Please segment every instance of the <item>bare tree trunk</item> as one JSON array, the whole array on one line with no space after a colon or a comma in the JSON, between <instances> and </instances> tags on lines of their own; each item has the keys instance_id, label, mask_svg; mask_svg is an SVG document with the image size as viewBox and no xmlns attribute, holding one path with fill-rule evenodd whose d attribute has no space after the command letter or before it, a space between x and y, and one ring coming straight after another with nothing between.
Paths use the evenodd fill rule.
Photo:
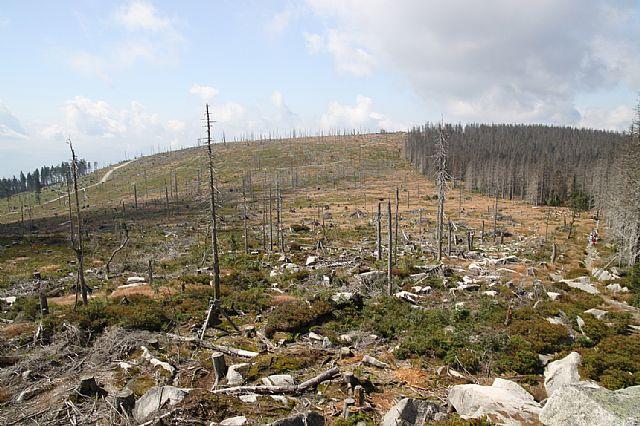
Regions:
<instances>
[{"instance_id":1,"label":"bare tree trunk","mask_svg":"<svg viewBox=\"0 0 640 426\"><path fill-rule=\"evenodd\" d=\"M215 195L217 190L214 184L214 175L213 156L211 144L211 126L208 103L206 107L207 133L208 166L209 170L210 207L211 221L211 241L213 257L214 281L214 303L217 303L220 299L220 275L219 258L217 234L217 220Z\"/></svg>"},{"instance_id":2,"label":"bare tree trunk","mask_svg":"<svg viewBox=\"0 0 640 426\"><path fill-rule=\"evenodd\" d=\"M153 286L153 262L150 258L148 261L148 282L149 286Z\"/></svg>"},{"instance_id":3,"label":"bare tree trunk","mask_svg":"<svg viewBox=\"0 0 640 426\"><path fill-rule=\"evenodd\" d=\"M398 240L399 228L399 191L398 187L396 187L395 198L395 214L394 221L395 219L394 240L394 257L397 257Z\"/></svg>"},{"instance_id":4,"label":"bare tree trunk","mask_svg":"<svg viewBox=\"0 0 640 426\"><path fill-rule=\"evenodd\" d=\"M393 256L393 230L392 226L391 205L391 200L388 200L388 207L387 211L388 215L388 257L387 280L388 280L387 287L387 292L390 297L392 294L392 278Z\"/></svg>"},{"instance_id":5,"label":"bare tree trunk","mask_svg":"<svg viewBox=\"0 0 640 426\"><path fill-rule=\"evenodd\" d=\"M497 237L497 225L498 205L498 189L496 188L495 198L494 215L494 221L493 240L495 244Z\"/></svg>"},{"instance_id":6,"label":"bare tree trunk","mask_svg":"<svg viewBox=\"0 0 640 426\"><path fill-rule=\"evenodd\" d=\"M136 183L133 184L134 198L134 208L137 209L138 207L138 203L137 188Z\"/></svg>"},{"instance_id":7,"label":"bare tree trunk","mask_svg":"<svg viewBox=\"0 0 640 426\"><path fill-rule=\"evenodd\" d=\"M78 178L77 173L77 158L71 142L70 140L68 141L72 155L72 173L75 196L76 212L77 236L78 237L76 251L76 255L78 262L78 277L83 305L88 305L88 300L87 288L84 274L84 262L83 239L83 228L82 219L80 211L79 198L79 194L77 182Z\"/></svg>"},{"instance_id":8,"label":"bare tree trunk","mask_svg":"<svg viewBox=\"0 0 640 426\"><path fill-rule=\"evenodd\" d=\"M381 235L382 230L381 219L382 218L381 213L381 204L379 201L378 205L377 214L377 260L382 260L382 233Z\"/></svg>"},{"instance_id":9,"label":"bare tree trunk","mask_svg":"<svg viewBox=\"0 0 640 426\"><path fill-rule=\"evenodd\" d=\"M272 190L270 186L269 191L269 237L270 251L273 251L273 217L272 210L273 212L272 201L273 197L272 196Z\"/></svg>"},{"instance_id":10,"label":"bare tree trunk","mask_svg":"<svg viewBox=\"0 0 640 426\"><path fill-rule=\"evenodd\" d=\"M249 250L248 249L248 238L247 219L247 215L246 194L246 190L245 186L246 186L245 180L243 180L243 193L242 191L243 197L243 232L244 246L244 250L245 254L248 254Z\"/></svg>"},{"instance_id":11,"label":"bare tree trunk","mask_svg":"<svg viewBox=\"0 0 640 426\"><path fill-rule=\"evenodd\" d=\"M550 260L551 264L555 264L557 253L557 246L555 242L553 242L552 247L552 251Z\"/></svg>"},{"instance_id":12,"label":"bare tree trunk","mask_svg":"<svg viewBox=\"0 0 640 426\"><path fill-rule=\"evenodd\" d=\"M443 124L440 124L439 131L439 137L437 145L437 156L436 160L437 164L437 172L436 181L438 189L437 235L437 260L442 261L442 254L443 246L442 242L444 227L444 208L446 185L447 176L446 167L447 152L446 151L446 140L444 133Z\"/></svg>"}]
</instances>

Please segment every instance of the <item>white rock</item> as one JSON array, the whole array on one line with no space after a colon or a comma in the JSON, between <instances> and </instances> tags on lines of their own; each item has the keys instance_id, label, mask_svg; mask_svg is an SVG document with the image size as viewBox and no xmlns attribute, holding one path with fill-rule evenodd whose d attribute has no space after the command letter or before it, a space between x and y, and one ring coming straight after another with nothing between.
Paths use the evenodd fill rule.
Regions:
<instances>
[{"instance_id":1,"label":"white rock","mask_svg":"<svg viewBox=\"0 0 640 426\"><path fill-rule=\"evenodd\" d=\"M127 284L133 284L144 283L146 282L146 278L137 276L127 277Z\"/></svg>"},{"instance_id":2,"label":"white rock","mask_svg":"<svg viewBox=\"0 0 640 426\"><path fill-rule=\"evenodd\" d=\"M153 387L146 392L141 398L136 401L133 413L134 418L139 422L141 422L154 412L166 405L171 406L181 402L187 395L191 389L183 388L179 388L172 386L162 386L158 387Z\"/></svg>"},{"instance_id":3,"label":"white rock","mask_svg":"<svg viewBox=\"0 0 640 426\"><path fill-rule=\"evenodd\" d=\"M226 375L227 383L228 385L233 386L241 385L244 381L244 376L243 378L242 374L238 371L251 365L248 363L238 363L240 364L235 364L228 367Z\"/></svg>"},{"instance_id":4,"label":"white rock","mask_svg":"<svg viewBox=\"0 0 640 426\"><path fill-rule=\"evenodd\" d=\"M309 335L308 335L311 340L320 341L321 341L325 338L324 337L314 332L309 332Z\"/></svg>"},{"instance_id":5,"label":"white rock","mask_svg":"<svg viewBox=\"0 0 640 426\"><path fill-rule=\"evenodd\" d=\"M487 291L483 291L482 294L490 297L494 297L498 295L497 291L489 290Z\"/></svg>"},{"instance_id":6,"label":"white rock","mask_svg":"<svg viewBox=\"0 0 640 426\"><path fill-rule=\"evenodd\" d=\"M269 276L271 277L269 278L274 278L278 276L279 274L280 276L280 272L276 270L271 270Z\"/></svg>"},{"instance_id":7,"label":"white rock","mask_svg":"<svg viewBox=\"0 0 640 426\"><path fill-rule=\"evenodd\" d=\"M436 403L427 401L410 398L405 398L401 400L387 412L381 422L381 426L412 425L423 425L427 422L433 420L435 416L439 411L439 407Z\"/></svg>"},{"instance_id":8,"label":"white rock","mask_svg":"<svg viewBox=\"0 0 640 426\"><path fill-rule=\"evenodd\" d=\"M414 293L419 294L425 294L430 293L432 289L431 286L424 286L426 287L418 286L415 286L411 287L411 289Z\"/></svg>"},{"instance_id":9,"label":"white rock","mask_svg":"<svg viewBox=\"0 0 640 426\"><path fill-rule=\"evenodd\" d=\"M220 426L242 426L246 424L248 419L244 416L236 416L234 417L228 418L224 420L219 423Z\"/></svg>"},{"instance_id":10,"label":"white rock","mask_svg":"<svg viewBox=\"0 0 640 426\"><path fill-rule=\"evenodd\" d=\"M415 294L403 290L394 294L395 297L399 299L403 299L413 304L417 304L419 296Z\"/></svg>"},{"instance_id":11,"label":"white rock","mask_svg":"<svg viewBox=\"0 0 640 426\"><path fill-rule=\"evenodd\" d=\"M455 302L454 308L457 310L464 308L465 304L464 302L457 302L456 304Z\"/></svg>"},{"instance_id":12,"label":"white rock","mask_svg":"<svg viewBox=\"0 0 640 426\"><path fill-rule=\"evenodd\" d=\"M601 320L602 319L606 316L608 312L601 309L591 308L592 309L588 309L583 313L593 315L597 319Z\"/></svg>"},{"instance_id":13,"label":"white rock","mask_svg":"<svg viewBox=\"0 0 640 426\"><path fill-rule=\"evenodd\" d=\"M448 400L462 418L466 419L488 417L489 420L498 424L510 425L533 424L537 421L540 410L540 406L528 392L515 382L507 380L496 378L491 386L483 386L475 384L454 385L449 391Z\"/></svg>"},{"instance_id":14,"label":"white rock","mask_svg":"<svg viewBox=\"0 0 640 426\"><path fill-rule=\"evenodd\" d=\"M291 386L295 385L294 378L290 375L284 374L279 375L271 375L267 377L262 379L262 383L267 386Z\"/></svg>"},{"instance_id":15,"label":"white rock","mask_svg":"<svg viewBox=\"0 0 640 426\"><path fill-rule=\"evenodd\" d=\"M373 366L380 368L386 368L390 366L388 364L381 361L374 357L368 355L364 355L361 361L365 364Z\"/></svg>"},{"instance_id":16,"label":"white rock","mask_svg":"<svg viewBox=\"0 0 640 426\"><path fill-rule=\"evenodd\" d=\"M311 266L317 264L318 260L317 256L309 256L306 260L305 266Z\"/></svg>"},{"instance_id":17,"label":"white rock","mask_svg":"<svg viewBox=\"0 0 640 426\"><path fill-rule=\"evenodd\" d=\"M545 405L540 414L540 420L544 425L559 426L623 425L628 426L640 425L640 385L615 391L611 391L594 385L581 382L573 385L564 386L554 392Z\"/></svg>"},{"instance_id":18,"label":"white rock","mask_svg":"<svg viewBox=\"0 0 640 426\"><path fill-rule=\"evenodd\" d=\"M547 296L553 301L557 300L559 298L560 294L561 293L553 292L549 292L551 291L547 292L546 291Z\"/></svg>"},{"instance_id":19,"label":"white rock","mask_svg":"<svg viewBox=\"0 0 640 426\"><path fill-rule=\"evenodd\" d=\"M577 316L576 319L577 324L581 333L584 334L583 326L584 328L586 324L584 320L579 316Z\"/></svg>"},{"instance_id":20,"label":"white rock","mask_svg":"<svg viewBox=\"0 0 640 426\"><path fill-rule=\"evenodd\" d=\"M242 401L246 403L253 403L257 402L257 400L258 394L247 394L245 395L240 395L239 398Z\"/></svg>"},{"instance_id":21,"label":"white rock","mask_svg":"<svg viewBox=\"0 0 640 426\"><path fill-rule=\"evenodd\" d=\"M601 320L606 316L608 312L606 311L594 308L588 309L590 310L585 311L585 313L593 315L596 319Z\"/></svg>"},{"instance_id":22,"label":"white rock","mask_svg":"<svg viewBox=\"0 0 640 426\"><path fill-rule=\"evenodd\" d=\"M288 398L284 395L270 395L270 397L274 400L283 404L288 404Z\"/></svg>"},{"instance_id":23,"label":"white rock","mask_svg":"<svg viewBox=\"0 0 640 426\"><path fill-rule=\"evenodd\" d=\"M599 294L599 290L594 286L590 282L588 277L581 277L571 280L560 280L564 283L570 287L584 291L590 294Z\"/></svg>"},{"instance_id":24,"label":"white rock","mask_svg":"<svg viewBox=\"0 0 640 426\"><path fill-rule=\"evenodd\" d=\"M581 363L581 357L579 353L575 352L571 352L569 355L559 360L551 362L545 367L544 374L544 384L547 396L551 396L558 389L563 386L578 383L580 380L578 369Z\"/></svg>"},{"instance_id":25,"label":"white rock","mask_svg":"<svg viewBox=\"0 0 640 426\"><path fill-rule=\"evenodd\" d=\"M365 272L357 275L358 280L365 285L370 285L382 282L382 281L386 280L386 272L382 271L368 271L370 272Z\"/></svg>"},{"instance_id":26,"label":"white rock","mask_svg":"<svg viewBox=\"0 0 640 426\"><path fill-rule=\"evenodd\" d=\"M332 295L331 300L338 305L344 305L357 302L360 298L360 295L358 293L346 292L339 292Z\"/></svg>"},{"instance_id":27,"label":"white rock","mask_svg":"<svg viewBox=\"0 0 640 426\"><path fill-rule=\"evenodd\" d=\"M14 304L16 300L16 297L14 296L10 296L8 297L1 297L0 300L4 302L10 306Z\"/></svg>"},{"instance_id":28,"label":"white rock","mask_svg":"<svg viewBox=\"0 0 640 426\"><path fill-rule=\"evenodd\" d=\"M629 288L620 286L620 284L616 283L612 284L606 285L606 289L611 292L615 294L616 293L625 293L629 292Z\"/></svg>"},{"instance_id":29,"label":"white rock","mask_svg":"<svg viewBox=\"0 0 640 426\"><path fill-rule=\"evenodd\" d=\"M557 325L563 325L564 323L561 317L547 317L546 319L549 323Z\"/></svg>"}]
</instances>

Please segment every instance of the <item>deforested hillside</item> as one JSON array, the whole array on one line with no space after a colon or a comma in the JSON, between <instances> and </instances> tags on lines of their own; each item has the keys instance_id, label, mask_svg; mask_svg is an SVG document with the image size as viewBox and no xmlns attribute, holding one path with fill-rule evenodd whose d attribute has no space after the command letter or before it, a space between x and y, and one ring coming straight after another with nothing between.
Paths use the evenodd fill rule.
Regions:
<instances>
[{"instance_id":1,"label":"deforested hillside","mask_svg":"<svg viewBox=\"0 0 640 426\"><path fill-rule=\"evenodd\" d=\"M491 195L497 194L501 198L526 200L534 204L566 205L570 197L577 194L593 194L607 177L607 170L611 166L624 142L626 136L617 132L542 125L520 125L482 124L452 125L448 124L444 126L448 149L449 172L452 178L463 181L467 189ZM435 173L433 155L439 132L439 125L428 124L412 129L408 134L406 145L406 157L424 173L431 176Z\"/></svg>"},{"instance_id":2,"label":"deforested hillside","mask_svg":"<svg viewBox=\"0 0 640 426\"><path fill-rule=\"evenodd\" d=\"M609 399L640 384L639 312L640 275L636 269L619 266L608 229L594 214L560 206L536 206L517 197L497 199L448 180L444 186L443 229L439 231L439 195L432 176L421 174L402 156L407 133L382 133L212 144L211 159L217 227L213 229L207 148L203 146L138 158L78 178L78 191L59 196L66 186L46 188L39 205L32 193L5 203L0 228L0 419L3 423L76 424L336 424L424 424L459 425L468 417L532 423L562 415L557 406L567 407L572 398L555 385L571 370L570 380L589 379L602 387L588 391L572 382L576 392ZM80 216L87 303L82 303L77 231ZM479 395L480 410L464 402ZM607 415L618 414L616 406L607 406ZM573 409L595 411L587 403Z\"/></svg>"}]
</instances>

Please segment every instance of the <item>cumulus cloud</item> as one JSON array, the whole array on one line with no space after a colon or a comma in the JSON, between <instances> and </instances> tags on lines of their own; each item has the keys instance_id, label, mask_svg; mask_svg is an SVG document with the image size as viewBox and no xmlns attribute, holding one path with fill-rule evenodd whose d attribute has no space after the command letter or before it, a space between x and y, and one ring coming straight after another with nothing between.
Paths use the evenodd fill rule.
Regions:
<instances>
[{"instance_id":1,"label":"cumulus cloud","mask_svg":"<svg viewBox=\"0 0 640 426\"><path fill-rule=\"evenodd\" d=\"M219 94L219 90L214 87L196 84L193 84L189 91L190 94L200 97L204 101L210 101Z\"/></svg>"},{"instance_id":2,"label":"cumulus cloud","mask_svg":"<svg viewBox=\"0 0 640 426\"><path fill-rule=\"evenodd\" d=\"M334 61L335 67L338 72L358 76L365 76L371 73L375 64L372 54L358 44L357 39L358 37L353 33L342 32L334 29L329 29L325 35L304 33L308 51L312 54L325 52L331 55Z\"/></svg>"},{"instance_id":3,"label":"cumulus cloud","mask_svg":"<svg viewBox=\"0 0 640 426\"><path fill-rule=\"evenodd\" d=\"M26 139L26 133L20 121L1 100L0 102L0 140L5 139Z\"/></svg>"},{"instance_id":4,"label":"cumulus cloud","mask_svg":"<svg viewBox=\"0 0 640 426\"><path fill-rule=\"evenodd\" d=\"M404 127L399 124L394 122L385 115L373 110L373 100L367 96L357 95L355 105L347 105L336 102L331 102L328 106L327 111L321 116L320 123L322 128L331 130L336 129L353 129L376 130L382 129L389 130L397 130Z\"/></svg>"},{"instance_id":5,"label":"cumulus cloud","mask_svg":"<svg viewBox=\"0 0 640 426\"><path fill-rule=\"evenodd\" d=\"M315 14L327 20L327 29L324 34L305 35L309 51L331 53L336 69L358 75L366 75L374 67L382 66L400 71L422 98L440 107L450 118L459 120L534 121L576 123L580 122L580 111L574 106L577 93L610 89L621 82L640 85L640 52L637 4L627 0L561 0L530 2L507 0L488 0L480 2L457 0L308 0L308 4Z\"/></svg>"},{"instance_id":6,"label":"cumulus cloud","mask_svg":"<svg viewBox=\"0 0 640 426\"><path fill-rule=\"evenodd\" d=\"M239 103L233 102L229 102L218 105L214 105L212 108L212 114L215 120L222 123L227 123L236 121L240 120L243 116L245 112L245 107Z\"/></svg>"}]
</instances>

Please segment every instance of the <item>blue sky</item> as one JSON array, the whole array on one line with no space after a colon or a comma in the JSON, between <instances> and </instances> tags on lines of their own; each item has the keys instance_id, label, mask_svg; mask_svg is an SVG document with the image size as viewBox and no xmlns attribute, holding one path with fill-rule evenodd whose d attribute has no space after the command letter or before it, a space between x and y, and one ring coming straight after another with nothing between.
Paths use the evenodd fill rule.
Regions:
<instances>
[{"instance_id":1,"label":"blue sky","mask_svg":"<svg viewBox=\"0 0 640 426\"><path fill-rule=\"evenodd\" d=\"M0 7L0 177L68 159L65 138L71 137L82 157L104 164L160 148L189 146L201 135L201 119L205 102L210 103L216 120L216 138L272 132L286 133L293 128L311 131L343 129L400 129L442 116L453 122L526 122L623 129L629 126L640 85L640 6L637 0L485 0L434 0L168 1L140 0L106 1L88 0L45 2L4 0Z\"/></svg>"}]
</instances>

